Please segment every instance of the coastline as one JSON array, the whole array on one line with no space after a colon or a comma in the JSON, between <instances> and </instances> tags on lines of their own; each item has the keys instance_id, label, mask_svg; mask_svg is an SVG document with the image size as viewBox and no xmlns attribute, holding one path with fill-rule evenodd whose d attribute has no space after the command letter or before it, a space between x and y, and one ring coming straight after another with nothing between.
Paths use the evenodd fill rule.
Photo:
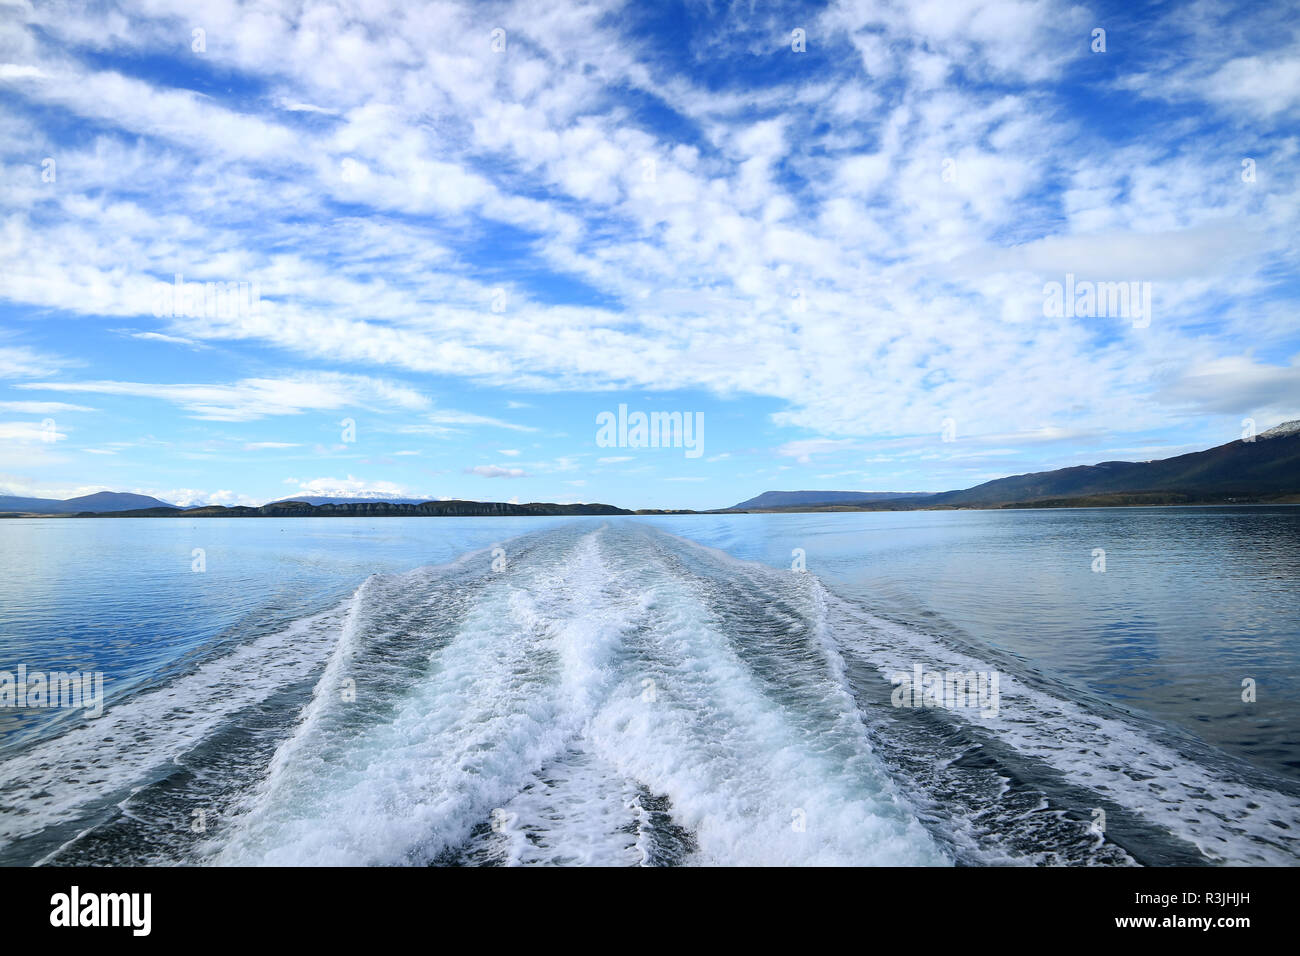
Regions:
<instances>
[{"instance_id":1,"label":"coastline","mask_svg":"<svg viewBox=\"0 0 1300 956\"><path fill-rule=\"evenodd\" d=\"M278 502L258 507L206 506L192 509L152 508L110 512L47 513L21 512L0 513L0 518L234 518L337 517L534 517L771 514L819 514L841 512L1057 510L1104 508L1254 506L1300 505L1300 495L1262 496L1201 496L1161 493L1060 498L980 504L937 504L909 506L890 500L861 505L843 504L799 505L771 508L693 510L689 509L626 509L599 503L579 504L443 501L409 504L382 502L314 505L297 501Z\"/></svg>"}]
</instances>

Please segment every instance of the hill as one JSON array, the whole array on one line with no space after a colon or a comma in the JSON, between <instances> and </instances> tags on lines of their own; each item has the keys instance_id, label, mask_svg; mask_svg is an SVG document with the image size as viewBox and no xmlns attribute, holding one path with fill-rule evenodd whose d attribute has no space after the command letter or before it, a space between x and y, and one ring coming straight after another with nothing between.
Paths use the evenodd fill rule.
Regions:
<instances>
[{"instance_id":1,"label":"hill","mask_svg":"<svg viewBox=\"0 0 1300 956\"><path fill-rule=\"evenodd\" d=\"M932 496L932 493L914 492L867 492L845 491L767 491L753 498L733 506L729 510L758 510L787 508L794 506L833 505L856 505L888 500L910 499L914 501Z\"/></svg>"},{"instance_id":2,"label":"hill","mask_svg":"<svg viewBox=\"0 0 1300 956\"><path fill-rule=\"evenodd\" d=\"M1300 493L1300 422L1289 422L1259 434L1253 442L1238 440L1214 448L1166 459L1142 462L1112 461L997 479L960 491L947 492L933 497L931 504L955 506L985 506L1094 496L1174 493L1196 501L1273 498Z\"/></svg>"},{"instance_id":3,"label":"hill","mask_svg":"<svg viewBox=\"0 0 1300 956\"><path fill-rule=\"evenodd\" d=\"M75 517L171 517L194 518L223 517L306 517L411 516L557 516L580 515L626 515L634 512L603 504L580 504L479 502L458 500L433 502L428 501L417 504L383 501L367 501L337 504L314 505L300 500L277 501L260 507L237 506L233 507L213 506L185 509L163 506L107 513L84 512Z\"/></svg>"},{"instance_id":4,"label":"hill","mask_svg":"<svg viewBox=\"0 0 1300 956\"><path fill-rule=\"evenodd\" d=\"M291 501L307 503L313 505L336 504L360 504L378 502L384 502L402 504L421 504L432 499L426 498L400 498L376 496L333 497L329 496L294 496L268 503L270 504L280 504Z\"/></svg>"},{"instance_id":5,"label":"hill","mask_svg":"<svg viewBox=\"0 0 1300 956\"><path fill-rule=\"evenodd\" d=\"M0 495L0 512L9 512L43 514L75 514L84 512L103 513L148 508L171 508L176 507L153 497L137 494L102 491L96 493L69 499L53 499Z\"/></svg>"},{"instance_id":6,"label":"hill","mask_svg":"<svg viewBox=\"0 0 1300 956\"><path fill-rule=\"evenodd\" d=\"M1140 462L1110 461L995 479L970 488L940 493L862 493L829 491L768 492L726 510L811 511L848 510L903 510L936 508L1067 507L1154 504L1200 504L1248 501L1286 501L1300 496L1300 420L1286 422L1257 435L1254 441L1238 440L1209 449L1165 459Z\"/></svg>"}]
</instances>

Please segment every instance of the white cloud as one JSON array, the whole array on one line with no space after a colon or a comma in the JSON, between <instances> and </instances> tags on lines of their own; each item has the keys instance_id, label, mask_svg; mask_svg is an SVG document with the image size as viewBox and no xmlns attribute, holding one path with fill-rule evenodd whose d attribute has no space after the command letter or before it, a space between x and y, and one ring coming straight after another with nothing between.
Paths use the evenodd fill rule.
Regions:
<instances>
[{"instance_id":1,"label":"white cloud","mask_svg":"<svg viewBox=\"0 0 1300 956\"><path fill-rule=\"evenodd\" d=\"M142 492L182 508L186 508L209 505L257 507L264 503L262 500L229 490L206 491L194 489L183 488L162 492Z\"/></svg>"},{"instance_id":2,"label":"white cloud","mask_svg":"<svg viewBox=\"0 0 1300 956\"><path fill-rule=\"evenodd\" d=\"M0 442L40 443L51 444L68 439L67 434L53 425L47 426L39 422L16 421L12 422L0 422Z\"/></svg>"},{"instance_id":3,"label":"white cloud","mask_svg":"<svg viewBox=\"0 0 1300 956\"><path fill-rule=\"evenodd\" d=\"M334 373L321 373L282 379L250 378L229 385L161 384L110 381L21 383L18 388L150 398L169 402L184 408L192 418L213 421L248 421L275 415L297 415L308 411L335 410L356 406L381 406L416 410L430 405L426 398L408 387L380 380Z\"/></svg>"},{"instance_id":4,"label":"white cloud","mask_svg":"<svg viewBox=\"0 0 1300 956\"><path fill-rule=\"evenodd\" d=\"M71 362L26 346L0 345L0 379L21 379L54 374L72 364Z\"/></svg>"},{"instance_id":5,"label":"white cloud","mask_svg":"<svg viewBox=\"0 0 1300 956\"><path fill-rule=\"evenodd\" d=\"M307 480L288 479L287 483L297 484L298 488L296 493L312 497L356 497L385 498L408 498L421 496L411 494L400 485L389 481L361 479L349 474L346 479L324 477Z\"/></svg>"},{"instance_id":6,"label":"white cloud","mask_svg":"<svg viewBox=\"0 0 1300 956\"><path fill-rule=\"evenodd\" d=\"M46 76L41 69L34 66L22 64L0 64L0 80L37 79Z\"/></svg>"},{"instance_id":7,"label":"white cloud","mask_svg":"<svg viewBox=\"0 0 1300 956\"><path fill-rule=\"evenodd\" d=\"M307 18L222 3L207 11L210 65L265 82L266 100L231 107L212 97L85 66L64 51L86 48L129 56L155 49L190 11L177 0L96 9L68 18L53 8L27 9L0 75L6 94L38 111L70 110L97 133L59 148L59 190L43 190L35 165L49 134L10 118L0 153L0 254L7 266L7 301L87 317L150 316L154 283L179 271L198 281L249 278L264 289L256 315L175 318L134 338L180 345L265 346L280 361L458 378L517 390L680 389L775 399L776 423L818 436L782 445L779 455L799 461L855 448L832 439L936 434L944 417L958 418L963 437L1083 432L1124 419L1137 427L1175 420L1214 353L1245 336L1264 355L1294 334L1289 314L1232 316L1228 309L1294 269L1296 147L1279 141L1252 192L1236 177L1241 135L1189 127L1115 146L1054 97L1049 85L1087 51L1088 10L1052 0L834 3L809 26L814 50L853 49L814 84L791 79L763 89L712 89L664 67L600 4L499 7L512 32L510 57L492 57L476 6L315 7ZM355 407L419 411L420 424L391 430L446 438L460 428L536 429L490 416L436 407L411 387L375 378L301 373L216 384L52 380L68 363L22 346L0 346L0 379L47 379L24 387L163 400L204 421L238 421ZM1141 94L1205 103L1258 124L1288 116L1300 90L1292 48L1243 56L1238 33L1215 33L1216 17L1197 6L1188 31L1221 51L1181 65L1147 61ZM1041 275L1068 272L1161 281L1161 319L1141 336L1041 316ZM557 304L481 271L467 253L503 222L540 239L519 251L524 266L590 285L600 305ZM770 54L779 16L740 9L718 11L735 29L684 39L693 55ZM682 118L697 145L637 124L620 92L647 91ZM1221 405L1259 403L1271 371L1236 371ZM498 284L507 293L504 312L491 307Z\"/></svg>"},{"instance_id":8,"label":"white cloud","mask_svg":"<svg viewBox=\"0 0 1300 956\"><path fill-rule=\"evenodd\" d=\"M1282 366L1258 362L1247 356L1238 355L1212 359L1191 367L1163 385L1159 394L1162 400L1194 410L1198 413L1234 415L1243 413L1258 418L1260 431L1282 420L1300 418L1300 357L1293 359L1291 364Z\"/></svg>"},{"instance_id":9,"label":"white cloud","mask_svg":"<svg viewBox=\"0 0 1300 956\"><path fill-rule=\"evenodd\" d=\"M135 332L129 334L133 338L148 341L155 341L192 347L205 347L202 343L198 343L193 340L178 336L174 336L155 332Z\"/></svg>"},{"instance_id":10,"label":"white cloud","mask_svg":"<svg viewBox=\"0 0 1300 956\"><path fill-rule=\"evenodd\" d=\"M518 478L531 477L523 469L491 465L480 465L464 469L466 473L488 478Z\"/></svg>"},{"instance_id":11,"label":"white cloud","mask_svg":"<svg viewBox=\"0 0 1300 956\"><path fill-rule=\"evenodd\" d=\"M0 410L31 414L47 415L66 412L92 412L97 410L91 407L59 402L31 401L0 401Z\"/></svg>"},{"instance_id":12,"label":"white cloud","mask_svg":"<svg viewBox=\"0 0 1300 956\"><path fill-rule=\"evenodd\" d=\"M427 417L432 423L444 425L482 425L526 432L537 431L533 428L487 416L466 412L450 410L440 410L430 413Z\"/></svg>"},{"instance_id":13,"label":"white cloud","mask_svg":"<svg viewBox=\"0 0 1300 956\"><path fill-rule=\"evenodd\" d=\"M780 446L777 450L778 455L795 458L802 464L810 463L813 455L832 453L859 447L856 443L849 439L807 439L788 442Z\"/></svg>"}]
</instances>

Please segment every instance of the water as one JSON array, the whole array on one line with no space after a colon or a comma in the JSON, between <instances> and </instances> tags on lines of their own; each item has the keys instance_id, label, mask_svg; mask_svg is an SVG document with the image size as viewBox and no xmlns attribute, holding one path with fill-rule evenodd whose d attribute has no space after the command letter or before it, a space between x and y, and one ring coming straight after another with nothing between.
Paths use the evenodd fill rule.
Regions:
<instances>
[{"instance_id":1,"label":"water","mask_svg":"<svg viewBox=\"0 0 1300 956\"><path fill-rule=\"evenodd\" d=\"M1300 509L1282 507L547 519L275 519L8 520L0 523L0 669L103 671L108 709L96 720L77 710L0 710L0 862L287 864L1294 864L1300 855L1300 605ZM895 708L891 676L915 668L997 674L996 708ZM1258 700L1242 702L1242 680L1254 680ZM799 548L807 571L791 571Z\"/></svg>"}]
</instances>

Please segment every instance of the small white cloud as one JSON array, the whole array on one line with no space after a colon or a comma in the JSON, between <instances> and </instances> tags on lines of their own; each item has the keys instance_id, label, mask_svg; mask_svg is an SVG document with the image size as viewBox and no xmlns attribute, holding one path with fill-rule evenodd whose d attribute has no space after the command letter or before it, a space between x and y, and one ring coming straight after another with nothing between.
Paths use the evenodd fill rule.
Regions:
<instances>
[{"instance_id":1,"label":"small white cloud","mask_svg":"<svg viewBox=\"0 0 1300 956\"><path fill-rule=\"evenodd\" d=\"M310 410L333 410L359 406L376 405L410 409L428 406L428 399L406 386L368 377L333 373L317 373L279 379L251 377L232 384L164 384L110 381L20 383L17 388L154 398L173 403L183 408L198 420L236 422L253 420L275 415L295 415Z\"/></svg>"},{"instance_id":2,"label":"small white cloud","mask_svg":"<svg viewBox=\"0 0 1300 956\"><path fill-rule=\"evenodd\" d=\"M37 78L42 78L47 75L42 70L35 66L23 64L0 64L0 80L7 80Z\"/></svg>"},{"instance_id":3,"label":"small white cloud","mask_svg":"<svg viewBox=\"0 0 1300 956\"><path fill-rule=\"evenodd\" d=\"M90 407L59 402L27 401L0 401L0 410L31 414L48 415L66 412L92 412L97 410Z\"/></svg>"},{"instance_id":4,"label":"small white cloud","mask_svg":"<svg viewBox=\"0 0 1300 956\"><path fill-rule=\"evenodd\" d=\"M39 422L17 421L15 422L0 422L0 441L10 441L28 443L44 442L49 443L66 440L67 435L59 430L53 423L46 425Z\"/></svg>"},{"instance_id":5,"label":"small white cloud","mask_svg":"<svg viewBox=\"0 0 1300 956\"><path fill-rule=\"evenodd\" d=\"M340 479L324 477L298 482L298 493L308 496L331 497L408 498L420 496L410 494L402 486L386 481L367 481L348 474L347 479Z\"/></svg>"},{"instance_id":6,"label":"small white cloud","mask_svg":"<svg viewBox=\"0 0 1300 956\"><path fill-rule=\"evenodd\" d=\"M156 341L171 344L181 345L193 348L207 348L206 344L187 338L154 332L129 332L131 338L148 341Z\"/></svg>"},{"instance_id":7,"label":"small white cloud","mask_svg":"<svg viewBox=\"0 0 1300 956\"><path fill-rule=\"evenodd\" d=\"M291 101L282 98L277 101L277 106L281 109L290 112L304 112L321 114L335 116L340 114L338 110L322 107L307 103Z\"/></svg>"},{"instance_id":8,"label":"small white cloud","mask_svg":"<svg viewBox=\"0 0 1300 956\"><path fill-rule=\"evenodd\" d=\"M526 432L536 431L535 428L516 424L488 416L448 409L433 412L428 415L428 420L438 425L482 425Z\"/></svg>"},{"instance_id":9,"label":"small white cloud","mask_svg":"<svg viewBox=\"0 0 1300 956\"><path fill-rule=\"evenodd\" d=\"M510 468L494 465L481 465L464 469L467 473L489 478L518 478L531 477L521 468Z\"/></svg>"}]
</instances>

